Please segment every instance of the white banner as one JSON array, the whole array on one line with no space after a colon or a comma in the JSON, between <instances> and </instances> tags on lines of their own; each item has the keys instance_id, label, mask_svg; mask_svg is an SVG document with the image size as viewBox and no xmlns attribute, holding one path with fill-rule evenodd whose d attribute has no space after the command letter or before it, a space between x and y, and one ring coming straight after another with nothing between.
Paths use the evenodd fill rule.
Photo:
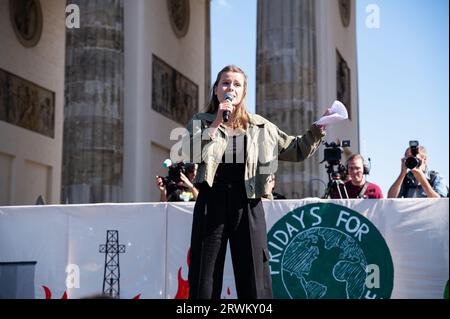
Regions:
<instances>
[{"instance_id":1,"label":"white banner","mask_svg":"<svg viewBox=\"0 0 450 319\"><path fill-rule=\"evenodd\" d=\"M274 286L274 295L284 298L341 298L442 298L449 271L449 207L447 199L324 200L313 198L301 200L264 201L271 258L270 264ZM0 298L87 298L112 288L122 299L141 298L187 298L188 261L193 203L144 203L140 204L110 204L0 207ZM229 250L225 268L222 298L236 298L236 294ZM302 263L302 268L289 264L287 256L304 248L315 252L309 264ZM345 275L349 268L356 279L360 275L368 288L361 288ZM321 266L326 258L335 258L328 274ZM328 239L340 237L341 241L330 246ZM319 240L311 246L304 246L312 238ZM282 275L278 280L277 273Z\"/></svg>"}]
</instances>

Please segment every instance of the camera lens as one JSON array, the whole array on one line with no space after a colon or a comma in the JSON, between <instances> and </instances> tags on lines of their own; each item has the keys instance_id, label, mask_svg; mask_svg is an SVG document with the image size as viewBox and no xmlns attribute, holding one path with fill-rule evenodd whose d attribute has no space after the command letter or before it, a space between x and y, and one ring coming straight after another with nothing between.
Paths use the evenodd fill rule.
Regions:
<instances>
[{"instance_id":1,"label":"camera lens","mask_svg":"<svg viewBox=\"0 0 450 319\"><path fill-rule=\"evenodd\" d=\"M412 169L420 166L421 162L418 158L414 157L409 157L405 160L405 164L408 169Z\"/></svg>"}]
</instances>

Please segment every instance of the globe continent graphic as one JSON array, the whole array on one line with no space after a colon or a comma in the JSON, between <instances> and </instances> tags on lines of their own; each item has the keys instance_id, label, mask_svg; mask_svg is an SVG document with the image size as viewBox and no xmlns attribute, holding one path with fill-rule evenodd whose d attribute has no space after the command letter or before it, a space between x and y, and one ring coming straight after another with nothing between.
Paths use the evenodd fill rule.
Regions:
<instances>
[{"instance_id":1,"label":"globe continent graphic","mask_svg":"<svg viewBox=\"0 0 450 319\"><path fill-rule=\"evenodd\" d=\"M363 251L356 240L345 233L335 229L322 227L314 227L297 234L288 245L283 256L281 269L283 285L292 299L333 299L337 298L358 299L363 297L365 289L366 270L367 262Z\"/></svg>"}]
</instances>

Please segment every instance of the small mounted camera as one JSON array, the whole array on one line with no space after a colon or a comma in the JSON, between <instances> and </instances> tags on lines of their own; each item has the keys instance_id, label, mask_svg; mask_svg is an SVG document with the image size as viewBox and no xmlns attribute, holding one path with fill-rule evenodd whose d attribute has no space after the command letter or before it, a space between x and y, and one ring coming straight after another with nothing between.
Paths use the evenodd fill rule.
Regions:
<instances>
[{"instance_id":1,"label":"small mounted camera","mask_svg":"<svg viewBox=\"0 0 450 319\"><path fill-rule=\"evenodd\" d=\"M325 194L323 198L329 198L330 194L334 190L338 193L340 198L349 198L347 190L344 183L346 175L346 167L341 164L341 160L344 147L350 147L350 140L344 140L340 143L332 142L330 143L324 142L325 147L324 152L324 158L320 163L327 162L326 167L329 180Z\"/></svg>"},{"instance_id":2,"label":"small mounted camera","mask_svg":"<svg viewBox=\"0 0 450 319\"><path fill-rule=\"evenodd\" d=\"M342 157L341 155L343 151L342 148L345 147L350 147L350 140L345 140L341 142L343 143L338 143L332 142L330 143L324 142L325 147L326 147L324 151L324 159L321 163L325 161L329 163L327 164L334 165L339 165Z\"/></svg>"}]
</instances>

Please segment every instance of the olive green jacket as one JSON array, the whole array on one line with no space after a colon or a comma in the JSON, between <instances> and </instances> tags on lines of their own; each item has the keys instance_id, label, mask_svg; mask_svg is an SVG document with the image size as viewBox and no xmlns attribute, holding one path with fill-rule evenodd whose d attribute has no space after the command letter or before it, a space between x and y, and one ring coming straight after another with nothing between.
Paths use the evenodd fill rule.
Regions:
<instances>
[{"instance_id":1,"label":"olive green jacket","mask_svg":"<svg viewBox=\"0 0 450 319\"><path fill-rule=\"evenodd\" d=\"M272 123L259 115L249 114L249 124L246 132L247 140L247 153L245 161L245 185L248 198L272 197L269 182L269 175L277 171L278 160L297 162L305 160L317 150L325 134L320 128L314 125L302 136L289 136ZM212 139L210 126L216 118L216 114L204 113L196 113L189 123L187 129L189 133L184 135L182 141L182 156L185 160L199 164L196 177L194 183L201 183L205 181L212 187L217 168L227 147L229 136L223 123L218 127L214 139Z\"/></svg>"}]
</instances>

